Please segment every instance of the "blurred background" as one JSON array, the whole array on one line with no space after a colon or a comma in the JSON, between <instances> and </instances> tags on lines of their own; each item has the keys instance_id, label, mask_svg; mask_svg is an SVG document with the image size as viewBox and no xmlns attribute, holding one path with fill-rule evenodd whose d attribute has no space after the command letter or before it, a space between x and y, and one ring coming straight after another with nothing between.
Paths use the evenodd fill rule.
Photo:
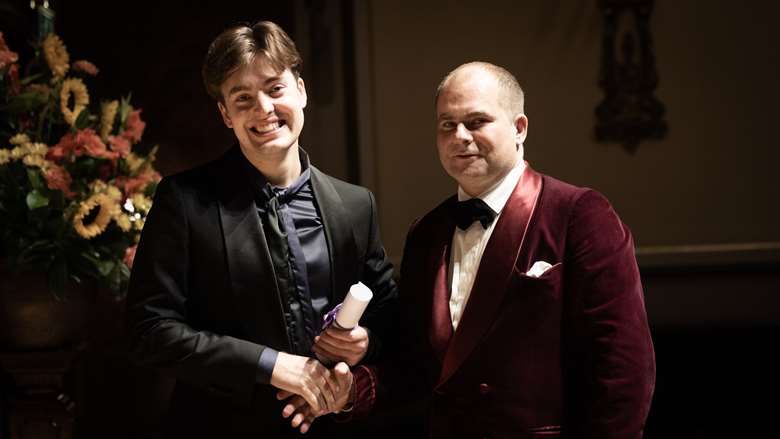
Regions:
<instances>
[{"instance_id":1,"label":"blurred background","mask_svg":"<svg viewBox=\"0 0 780 439\"><path fill-rule=\"evenodd\" d=\"M595 110L606 94L599 84L606 30L604 8L615 2L591 0L448 0L297 0L281 2L223 0L219 2L103 2L49 1L56 14L56 30L73 56L93 62L103 71L88 84L99 95L131 94L146 123L145 143L159 145L157 168L166 176L218 157L233 144L232 132L226 129L200 80L200 65L209 42L225 27L240 21L273 20L289 32L304 57L303 75L309 96L301 145L309 152L313 163L325 172L372 189L377 196L383 240L393 262L400 262L406 230L412 221L455 192L456 186L440 167L435 149L434 92L444 74L465 61L480 60L497 63L514 73L525 90L529 129L525 157L536 170L604 193L634 234L657 355L658 381L646 432L646 438L742 437L775 430L774 418L780 410L780 363L774 355L780 341L780 193L778 182L777 105L780 99L777 21L780 3L772 1L738 3L724 0L632 2L654 4L647 23L658 82L653 94L665 107L666 134L661 139L643 140L634 148L594 138ZM121 352L121 319L111 318L115 330L103 334L75 381L79 383L77 437L154 437L166 407L170 380L128 364ZM34 29L35 15L28 1L2 1L0 27L8 45L26 59L27 39ZM638 25L630 15L618 26L630 30Z\"/></svg>"}]
</instances>

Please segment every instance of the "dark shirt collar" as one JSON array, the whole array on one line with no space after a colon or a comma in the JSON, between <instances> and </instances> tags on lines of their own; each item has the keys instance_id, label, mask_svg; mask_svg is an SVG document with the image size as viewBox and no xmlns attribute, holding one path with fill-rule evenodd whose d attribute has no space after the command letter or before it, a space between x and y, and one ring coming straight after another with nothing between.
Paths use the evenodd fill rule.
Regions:
<instances>
[{"instance_id":1,"label":"dark shirt collar","mask_svg":"<svg viewBox=\"0 0 780 439\"><path fill-rule=\"evenodd\" d=\"M259 203L265 204L270 198L278 197L280 202L285 203L294 197L302 188L306 187L310 180L311 173L308 155L303 149L299 147L299 158L301 166L301 174L288 188L275 186L269 183L264 175L242 154L244 169Z\"/></svg>"}]
</instances>

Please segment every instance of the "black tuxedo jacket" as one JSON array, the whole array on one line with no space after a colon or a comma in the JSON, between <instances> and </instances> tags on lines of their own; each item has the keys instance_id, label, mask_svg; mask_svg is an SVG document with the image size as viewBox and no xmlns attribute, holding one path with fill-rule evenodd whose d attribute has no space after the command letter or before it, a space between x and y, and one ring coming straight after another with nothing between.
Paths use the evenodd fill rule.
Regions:
<instances>
[{"instance_id":1,"label":"black tuxedo jacket","mask_svg":"<svg viewBox=\"0 0 780 439\"><path fill-rule=\"evenodd\" d=\"M294 434L289 422L281 417L282 404L276 400L273 386L255 384L259 357L265 346L289 353L290 347L268 247L263 233L250 185L241 169L242 152L235 146L219 159L195 169L162 180L157 189L152 210L147 219L134 261L128 297L128 313L134 344L134 356L140 363L170 372L177 380L171 402L167 425L169 437L282 437ZM351 284L361 281L372 289L375 296L360 323L371 331L371 346L365 362L377 353L377 341L390 331L396 292L391 266L380 241L374 197L369 190L329 177L311 166L311 183L324 228L331 262L332 306L342 301Z\"/></svg>"}]
</instances>

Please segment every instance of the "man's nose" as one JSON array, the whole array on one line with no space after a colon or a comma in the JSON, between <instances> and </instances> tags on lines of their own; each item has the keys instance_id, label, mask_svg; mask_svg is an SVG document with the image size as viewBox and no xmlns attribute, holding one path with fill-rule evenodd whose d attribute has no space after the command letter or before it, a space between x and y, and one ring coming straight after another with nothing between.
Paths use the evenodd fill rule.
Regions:
<instances>
[{"instance_id":1,"label":"man's nose","mask_svg":"<svg viewBox=\"0 0 780 439\"><path fill-rule=\"evenodd\" d=\"M465 143L471 143L473 139L471 132L467 129L463 123L458 123L455 132L455 138L459 141Z\"/></svg>"},{"instance_id":2,"label":"man's nose","mask_svg":"<svg viewBox=\"0 0 780 439\"><path fill-rule=\"evenodd\" d=\"M264 114L268 114L274 111L273 99L269 96L262 92L258 92L257 98L258 106L259 110Z\"/></svg>"}]
</instances>

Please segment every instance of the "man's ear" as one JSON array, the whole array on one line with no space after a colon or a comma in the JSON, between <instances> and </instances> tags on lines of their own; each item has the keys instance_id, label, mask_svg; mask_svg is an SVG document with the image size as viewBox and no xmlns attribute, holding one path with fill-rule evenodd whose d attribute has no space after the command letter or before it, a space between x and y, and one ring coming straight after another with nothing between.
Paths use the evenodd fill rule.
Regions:
<instances>
[{"instance_id":1,"label":"man's ear","mask_svg":"<svg viewBox=\"0 0 780 439\"><path fill-rule=\"evenodd\" d=\"M527 136L528 126L528 118L524 114L520 114L515 117L514 123L516 130L516 143L518 146L522 146Z\"/></svg>"},{"instance_id":2,"label":"man's ear","mask_svg":"<svg viewBox=\"0 0 780 439\"><path fill-rule=\"evenodd\" d=\"M222 102L218 102L217 105L222 117L223 121L227 127L232 129L233 127L232 122L227 112L226 108Z\"/></svg>"},{"instance_id":3,"label":"man's ear","mask_svg":"<svg viewBox=\"0 0 780 439\"><path fill-rule=\"evenodd\" d=\"M300 76L297 81L297 86L300 93L303 99L302 108L305 108L307 103L307 95L304 81Z\"/></svg>"}]
</instances>

